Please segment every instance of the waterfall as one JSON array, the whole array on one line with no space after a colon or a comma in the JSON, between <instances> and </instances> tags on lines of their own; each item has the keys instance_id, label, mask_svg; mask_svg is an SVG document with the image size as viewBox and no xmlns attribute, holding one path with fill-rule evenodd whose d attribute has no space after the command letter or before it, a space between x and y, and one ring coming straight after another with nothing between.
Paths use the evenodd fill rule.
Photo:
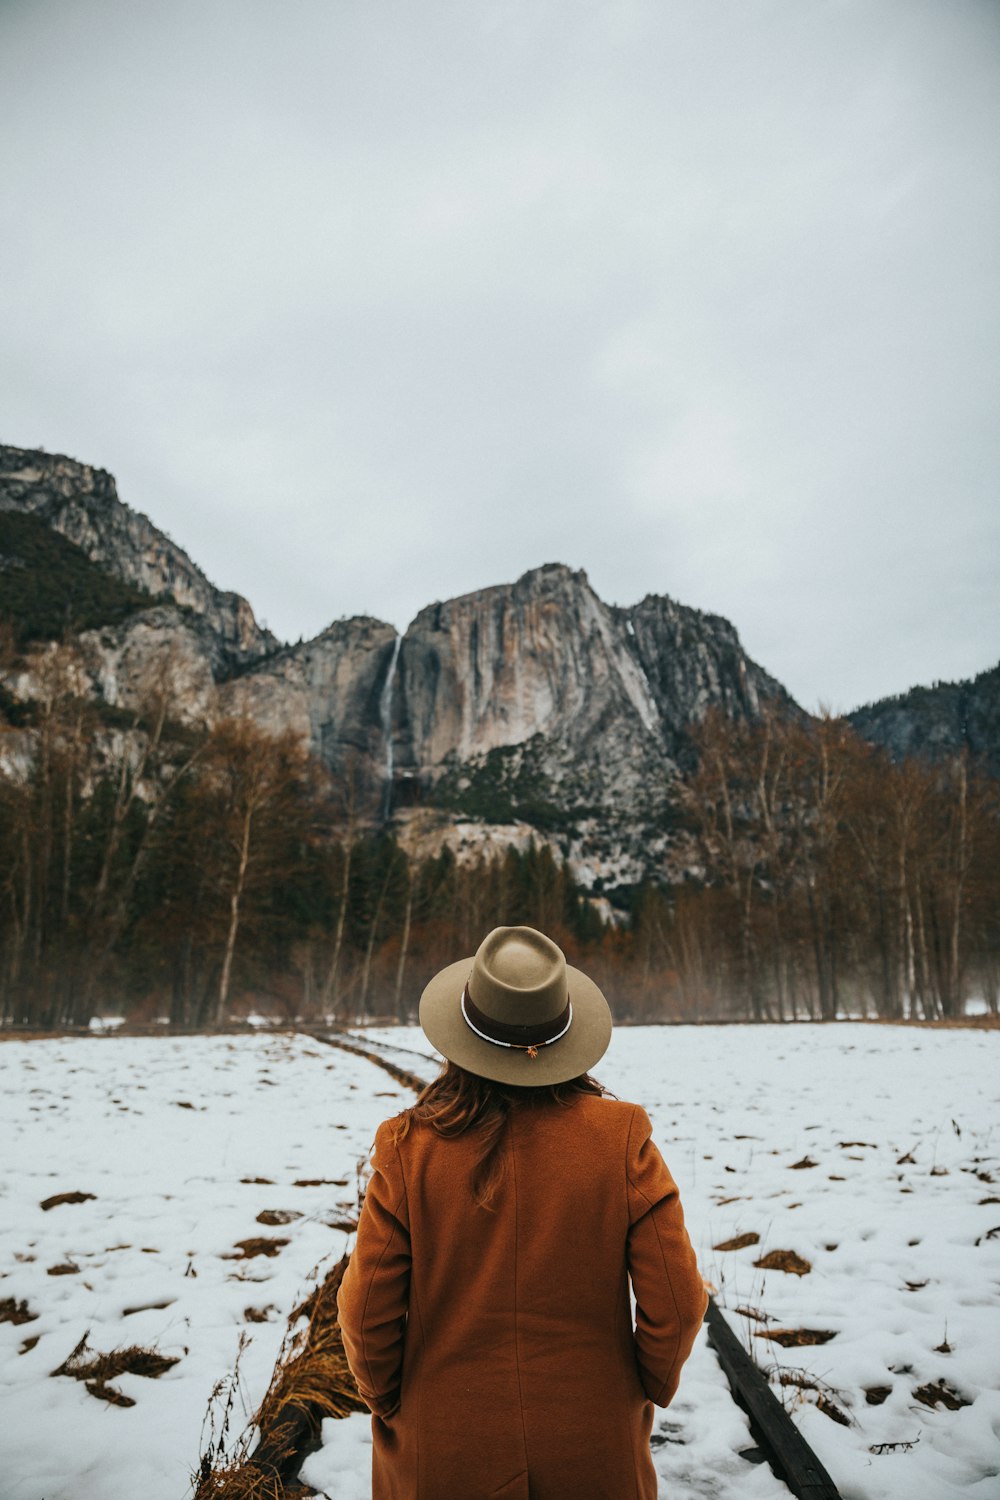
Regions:
<instances>
[{"instance_id":1,"label":"waterfall","mask_svg":"<svg viewBox=\"0 0 1000 1500\"><path fill-rule=\"evenodd\" d=\"M389 666L380 697L380 722L385 750L382 813L383 820L387 820L391 811L394 753L392 727L392 713L393 691L398 659L402 641L401 635L396 634Z\"/></svg>"}]
</instances>

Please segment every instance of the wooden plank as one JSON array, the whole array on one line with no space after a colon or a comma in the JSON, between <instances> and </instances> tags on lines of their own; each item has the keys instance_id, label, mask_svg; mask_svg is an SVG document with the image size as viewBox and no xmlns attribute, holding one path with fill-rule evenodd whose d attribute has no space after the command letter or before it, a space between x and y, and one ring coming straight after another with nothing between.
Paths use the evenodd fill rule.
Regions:
<instances>
[{"instance_id":1,"label":"wooden plank","mask_svg":"<svg viewBox=\"0 0 1000 1500\"><path fill-rule=\"evenodd\" d=\"M842 1500L833 1481L770 1388L763 1374L745 1350L714 1300L710 1297L706 1317L709 1342L715 1350L735 1398L748 1415L753 1435L775 1473L799 1500Z\"/></svg>"}]
</instances>

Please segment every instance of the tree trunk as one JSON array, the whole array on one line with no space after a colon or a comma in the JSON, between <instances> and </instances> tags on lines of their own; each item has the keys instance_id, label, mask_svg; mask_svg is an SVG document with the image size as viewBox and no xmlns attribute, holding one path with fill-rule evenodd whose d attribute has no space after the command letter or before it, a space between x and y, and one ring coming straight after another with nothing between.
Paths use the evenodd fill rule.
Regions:
<instances>
[{"instance_id":1,"label":"tree trunk","mask_svg":"<svg viewBox=\"0 0 1000 1500\"><path fill-rule=\"evenodd\" d=\"M229 995L233 960L240 920L240 906L250 854L253 814L252 808L246 808L243 817L239 859L236 878L230 897L230 915L214 1018L216 1026L222 1024Z\"/></svg>"},{"instance_id":2,"label":"tree trunk","mask_svg":"<svg viewBox=\"0 0 1000 1500\"><path fill-rule=\"evenodd\" d=\"M403 1002L403 979L409 944L411 922L413 891L413 882L408 872L407 893L399 957L396 974L395 989L395 1009L397 1017L403 1023L408 1019L407 1009Z\"/></svg>"},{"instance_id":3,"label":"tree trunk","mask_svg":"<svg viewBox=\"0 0 1000 1500\"><path fill-rule=\"evenodd\" d=\"M345 847L345 858L342 885L334 938L334 947L330 965L321 990L321 1011L325 1017L337 1011L339 997L337 987L338 973L344 933L349 891L353 846L349 841Z\"/></svg>"}]
</instances>

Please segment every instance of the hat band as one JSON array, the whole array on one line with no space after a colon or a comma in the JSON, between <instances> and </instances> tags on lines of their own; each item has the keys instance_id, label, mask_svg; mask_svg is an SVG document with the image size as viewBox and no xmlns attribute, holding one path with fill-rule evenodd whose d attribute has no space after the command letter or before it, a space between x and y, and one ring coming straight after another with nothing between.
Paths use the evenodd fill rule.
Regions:
<instances>
[{"instance_id":1,"label":"hat band","mask_svg":"<svg viewBox=\"0 0 1000 1500\"><path fill-rule=\"evenodd\" d=\"M550 1045L566 1034L572 1022L572 1007L569 998L561 1014L552 1020L533 1025L522 1025L502 1023L489 1016L479 1009L472 1000L467 983L461 995L461 1010L465 1022L476 1035L494 1045L521 1050L534 1051L537 1047Z\"/></svg>"}]
</instances>

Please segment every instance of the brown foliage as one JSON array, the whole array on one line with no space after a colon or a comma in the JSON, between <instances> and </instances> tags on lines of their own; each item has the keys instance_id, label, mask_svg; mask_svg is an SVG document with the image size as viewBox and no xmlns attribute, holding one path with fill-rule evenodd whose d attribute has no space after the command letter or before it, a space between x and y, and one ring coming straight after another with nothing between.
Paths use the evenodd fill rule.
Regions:
<instances>
[{"instance_id":1,"label":"brown foliage","mask_svg":"<svg viewBox=\"0 0 1000 1500\"><path fill-rule=\"evenodd\" d=\"M777 1343L783 1347L800 1347L825 1344L835 1337L836 1332L803 1328L795 1329L768 1329L759 1331L758 1336Z\"/></svg>"},{"instance_id":2,"label":"brown foliage","mask_svg":"<svg viewBox=\"0 0 1000 1500\"><path fill-rule=\"evenodd\" d=\"M248 1259L260 1256L274 1257L290 1242L288 1238L270 1237L251 1237L235 1243L235 1248L241 1253L233 1259Z\"/></svg>"},{"instance_id":3,"label":"brown foliage","mask_svg":"<svg viewBox=\"0 0 1000 1500\"><path fill-rule=\"evenodd\" d=\"M83 1382L89 1393L112 1404L127 1407L135 1405L135 1401L110 1385L111 1381L126 1373L153 1379L157 1378L179 1362L179 1357L166 1357L154 1350L135 1345L113 1350L106 1354L88 1350L86 1332L68 1357L57 1369L50 1373L54 1376L68 1376Z\"/></svg>"},{"instance_id":4,"label":"brown foliage","mask_svg":"<svg viewBox=\"0 0 1000 1500\"><path fill-rule=\"evenodd\" d=\"M94 1193L79 1191L71 1191L56 1194L40 1202L40 1206L43 1211L48 1211L57 1206L65 1204L76 1204L97 1198Z\"/></svg>"},{"instance_id":5,"label":"brown foliage","mask_svg":"<svg viewBox=\"0 0 1000 1500\"><path fill-rule=\"evenodd\" d=\"M290 1316L286 1350L277 1363L269 1389L234 1455L226 1461L216 1450L203 1456L193 1500L285 1500L296 1491L290 1485L306 1444L314 1439L323 1419L367 1411L349 1372L337 1318L336 1298L347 1263L346 1255ZM259 1432L259 1442L251 1455L249 1447L253 1431ZM303 1318L307 1318L306 1328L292 1332Z\"/></svg>"},{"instance_id":6,"label":"brown foliage","mask_svg":"<svg viewBox=\"0 0 1000 1500\"><path fill-rule=\"evenodd\" d=\"M22 1299L18 1301L11 1297L0 1299L0 1323L7 1322L18 1325L35 1320L38 1315L31 1312L26 1301Z\"/></svg>"},{"instance_id":7,"label":"brown foliage","mask_svg":"<svg viewBox=\"0 0 1000 1500\"><path fill-rule=\"evenodd\" d=\"M765 1270L778 1270L786 1273L802 1276L809 1273L812 1268L811 1263L792 1250L779 1249L770 1252L754 1262L755 1267Z\"/></svg>"},{"instance_id":8,"label":"brown foliage","mask_svg":"<svg viewBox=\"0 0 1000 1500\"><path fill-rule=\"evenodd\" d=\"M750 1231L714 1245L712 1250L719 1251L736 1251L759 1243L760 1235L756 1232Z\"/></svg>"}]
</instances>

